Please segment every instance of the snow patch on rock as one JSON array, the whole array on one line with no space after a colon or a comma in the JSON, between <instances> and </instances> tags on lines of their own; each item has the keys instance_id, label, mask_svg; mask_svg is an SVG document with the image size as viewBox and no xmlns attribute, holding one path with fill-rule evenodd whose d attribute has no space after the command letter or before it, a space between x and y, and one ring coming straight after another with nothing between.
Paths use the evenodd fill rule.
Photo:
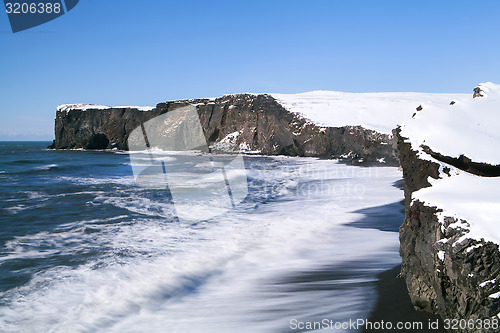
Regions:
<instances>
[{"instance_id":1,"label":"snow patch on rock","mask_svg":"<svg viewBox=\"0 0 500 333\"><path fill-rule=\"evenodd\" d=\"M496 279L491 279L493 280L489 280L484 282L479 285L480 287L484 287L488 284L492 283L493 285L496 281Z\"/></svg>"},{"instance_id":2,"label":"snow patch on rock","mask_svg":"<svg viewBox=\"0 0 500 333\"><path fill-rule=\"evenodd\" d=\"M227 151L233 151L236 146L236 143L237 139L241 133L239 132L241 131L237 131L230 133L224 137L224 138L217 142L212 145L212 148L216 150Z\"/></svg>"},{"instance_id":3,"label":"snow patch on rock","mask_svg":"<svg viewBox=\"0 0 500 333\"><path fill-rule=\"evenodd\" d=\"M470 174L462 171L460 174L433 181L431 187L423 188L413 193L413 200L418 200L431 207L435 206L443 210L437 214L441 222L444 217L452 217L458 220L466 220L467 224L459 222L450 225L449 228L459 228L468 230L468 233L463 236L458 242L460 242L466 238L489 241L500 245L500 229L497 224L500 213L500 177L482 177Z\"/></svg>"},{"instance_id":4,"label":"snow patch on rock","mask_svg":"<svg viewBox=\"0 0 500 333\"><path fill-rule=\"evenodd\" d=\"M154 109L156 107L148 106L113 106L94 104L62 104L57 107L57 111L68 112L66 111L77 110L83 111L92 110L105 110L115 108L120 108L137 109L140 111L150 111Z\"/></svg>"}]
</instances>

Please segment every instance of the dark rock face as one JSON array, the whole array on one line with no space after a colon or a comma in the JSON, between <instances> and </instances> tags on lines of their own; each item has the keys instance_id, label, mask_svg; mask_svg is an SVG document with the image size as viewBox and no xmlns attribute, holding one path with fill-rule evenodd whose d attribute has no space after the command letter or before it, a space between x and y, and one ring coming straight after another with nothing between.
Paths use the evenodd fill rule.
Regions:
<instances>
[{"instance_id":1,"label":"dark rock face","mask_svg":"<svg viewBox=\"0 0 500 333\"><path fill-rule=\"evenodd\" d=\"M268 155L311 156L334 158L348 155L351 159L373 162L383 158L388 165L398 165L396 144L392 136L380 133L357 126L333 127L320 127L285 109L272 97L268 95L239 94L223 96L214 100L204 99L173 101L159 104L151 112L128 108L114 108L103 110L83 110L58 111L55 122L55 138L52 148L59 149L81 148L92 149L115 148L127 151L127 139L132 130L149 120L168 111L191 104L196 106L207 141L214 152L236 152L242 149ZM239 132L233 141L227 139L228 134Z\"/></svg>"},{"instance_id":2,"label":"dark rock face","mask_svg":"<svg viewBox=\"0 0 500 333\"><path fill-rule=\"evenodd\" d=\"M55 138L52 148L59 149L72 149L76 148L95 149L102 149L111 148L126 149L127 145L126 141L130 132L142 123L163 113L157 109L147 112L143 112L136 109L116 108L101 110L91 109L84 111L79 110L61 111L57 111L55 122Z\"/></svg>"},{"instance_id":3,"label":"dark rock face","mask_svg":"<svg viewBox=\"0 0 500 333\"><path fill-rule=\"evenodd\" d=\"M428 177L430 176L436 180L439 176L439 164L427 160L419 159L416 152L411 149L411 145L405 141L407 139L401 137L399 128L394 131L398 141L397 145L399 150L399 157L403 172L405 200L405 204L408 205L411 198L411 193L425 187L429 187ZM404 168L401 161L405 161Z\"/></svg>"},{"instance_id":4,"label":"dark rock face","mask_svg":"<svg viewBox=\"0 0 500 333\"><path fill-rule=\"evenodd\" d=\"M427 177L438 178L439 164L418 158L417 154L398 132L398 144L405 183L405 218L400 230L400 254L402 258L402 268L401 273L405 279L412 302L416 308L438 314L443 318L473 320L491 318L500 312L500 299L488 297L494 293L500 291L499 284L494 282L482 285L484 281L500 279L500 253L497 244L469 239L458 241L466 233L467 221L458 221L451 217L444 217L444 224L437 219L439 208L426 206L420 201L411 201L411 193L429 185ZM483 329L478 330L464 329L463 332L497 332L497 329ZM453 223L463 223L464 229L448 227Z\"/></svg>"},{"instance_id":5,"label":"dark rock face","mask_svg":"<svg viewBox=\"0 0 500 333\"><path fill-rule=\"evenodd\" d=\"M480 86L473 88L473 98L484 97L483 91Z\"/></svg>"},{"instance_id":6,"label":"dark rock face","mask_svg":"<svg viewBox=\"0 0 500 333\"><path fill-rule=\"evenodd\" d=\"M98 133L91 136L86 147L84 148L89 149L105 149L107 148L109 144L109 140L106 135L101 133Z\"/></svg>"},{"instance_id":7,"label":"dark rock face","mask_svg":"<svg viewBox=\"0 0 500 333\"><path fill-rule=\"evenodd\" d=\"M496 177L500 176L500 165L493 165L482 163L475 162L466 156L462 154L457 158L455 157L445 156L439 153L435 152L427 146L422 146L423 150L437 160L446 163L462 170L479 176L488 177Z\"/></svg>"}]
</instances>

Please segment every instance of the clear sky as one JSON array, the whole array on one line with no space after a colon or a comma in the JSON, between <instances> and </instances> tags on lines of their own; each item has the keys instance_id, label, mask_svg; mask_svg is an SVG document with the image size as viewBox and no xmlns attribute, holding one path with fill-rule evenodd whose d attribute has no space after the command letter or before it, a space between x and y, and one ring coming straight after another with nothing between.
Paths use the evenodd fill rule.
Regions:
<instances>
[{"instance_id":1,"label":"clear sky","mask_svg":"<svg viewBox=\"0 0 500 333\"><path fill-rule=\"evenodd\" d=\"M73 10L54 21L26 31L12 34L6 12L0 13L0 140L52 140L56 105L67 103L90 103L112 105L153 105L162 101L185 98L214 97L230 93L255 92L296 93L321 89L354 92L399 91L444 92L470 92L476 84L488 81L500 83L500 0L473 1L305 0L200 1L82 0Z\"/></svg>"}]
</instances>

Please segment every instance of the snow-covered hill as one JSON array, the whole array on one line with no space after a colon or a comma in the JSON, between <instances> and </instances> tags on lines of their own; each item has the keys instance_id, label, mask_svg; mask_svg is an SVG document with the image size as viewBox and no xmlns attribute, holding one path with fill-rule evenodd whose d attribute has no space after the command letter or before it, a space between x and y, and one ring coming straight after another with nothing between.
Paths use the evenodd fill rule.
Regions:
<instances>
[{"instance_id":1,"label":"snow-covered hill","mask_svg":"<svg viewBox=\"0 0 500 333\"><path fill-rule=\"evenodd\" d=\"M417 112L414 119L408 119L403 122L401 135L410 139L413 148L419 149L421 145L427 145L434 151L446 156L458 157L463 154L475 162L481 162L495 165L500 163L500 149L493 149L496 147L500 148L500 86L492 83L485 83L478 86L481 90L482 97L473 98L472 94L458 95L452 98L455 103L435 104L423 104L422 112Z\"/></svg>"},{"instance_id":2,"label":"snow-covered hill","mask_svg":"<svg viewBox=\"0 0 500 333\"><path fill-rule=\"evenodd\" d=\"M289 111L298 113L318 125L333 127L339 127L348 125L355 126L359 125L365 128L389 135L396 126L410 119L420 105L442 107L449 105L451 101L458 98L465 99L471 94L427 93L400 92L366 93L350 93L331 91L315 91L297 94L270 94Z\"/></svg>"},{"instance_id":3,"label":"snow-covered hill","mask_svg":"<svg viewBox=\"0 0 500 333\"><path fill-rule=\"evenodd\" d=\"M484 177L476 175L448 164L446 158L437 160L428 154L429 150L441 156L454 158L459 166L459 157L463 156L470 160L470 164L482 165L486 170L495 170L494 166L500 165L500 86L492 83L479 84L482 97L473 98L472 94L465 97L460 96L452 100L456 103L445 105L424 105L422 110L416 113L415 117L404 122L401 128L401 136L408 139L413 150L418 151L419 157L441 164L440 179L431 180L432 187L421 189L413 194L413 199L443 209L439 216L451 216L468 221L469 227L459 224L455 226L471 230L461 240L467 238L482 239L500 244L500 229L496 223L500 212L500 177Z\"/></svg>"}]
</instances>

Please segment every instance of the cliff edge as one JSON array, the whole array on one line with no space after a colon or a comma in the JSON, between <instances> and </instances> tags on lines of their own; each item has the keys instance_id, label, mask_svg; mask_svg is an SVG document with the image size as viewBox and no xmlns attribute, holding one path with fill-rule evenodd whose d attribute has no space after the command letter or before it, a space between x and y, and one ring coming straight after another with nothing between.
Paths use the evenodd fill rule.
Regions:
<instances>
[{"instance_id":1,"label":"cliff edge","mask_svg":"<svg viewBox=\"0 0 500 333\"><path fill-rule=\"evenodd\" d=\"M272 96L267 94L236 94L213 99L203 99L183 100L160 103L155 108L121 107L112 107L97 105L65 105L58 107L55 123L55 139L51 147L57 149L113 149L127 150L127 140L132 130L149 120L169 111L189 105L196 107L207 142L213 152L227 153L240 152L268 155L311 156L330 158L346 158L358 161L386 163L390 165L398 164L396 144L393 136L389 133L382 133L356 125L338 126L325 126L314 123L301 114L288 110Z\"/></svg>"},{"instance_id":2,"label":"cliff edge","mask_svg":"<svg viewBox=\"0 0 500 333\"><path fill-rule=\"evenodd\" d=\"M410 120L403 123L397 131L400 160L405 182L405 220L400 229L400 252L402 259L402 275L405 279L412 302L416 308L439 314L444 319L470 321L472 326L458 326L455 331L472 332L497 332L498 328L480 326L486 320L498 320L500 309L500 229L497 224L500 211L500 149L500 135L497 128L500 123L500 86L487 82L476 87L473 96L451 100L447 105L437 104L421 105Z\"/></svg>"},{"instance_id":3,"label":"cliff edge","mask_svg":"<svg viewBox=\"0 0 500 333\"><path fill-rule=\"evenodd\" d=\"M395 137L392 132L395 127L414 112L415 106L423 102L447 102L455 95L449 94L408 93L348 93L332 91L315 91L301 94L246 94L226 95L218 98L182 100L160 103L155 107L113 107L101 105L81 104L71 104L58 106L55 123L55 139L52 148L59 149L116 149L127 150L127 140L132 130L149 120L171 110L190 105L196 106L206 140L212 151L225 153L242 152L269 155L310 156L341 159L369 163L384 163L388 165L399 165L398 154Z\"/></svg>"}]
</instances>

